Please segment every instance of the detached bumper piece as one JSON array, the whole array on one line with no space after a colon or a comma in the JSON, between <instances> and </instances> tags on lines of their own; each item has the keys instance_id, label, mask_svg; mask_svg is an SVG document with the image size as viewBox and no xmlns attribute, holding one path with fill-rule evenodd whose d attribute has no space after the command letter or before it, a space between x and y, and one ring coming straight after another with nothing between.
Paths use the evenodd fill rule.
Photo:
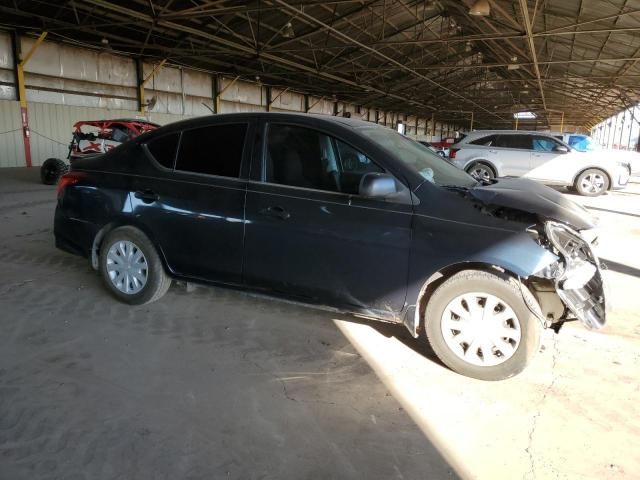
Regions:
<instances>
[{"instance_id":1,"label":"detached bumper piece","mask_svg":"<svg viewBox=\"0 0 640 480\"><path fill-rule=\"evenodd\" d=\"M594 268L591 278L580 287L576 285L582 282L582 277L577 282L570 272L565 281L561 280L556 283L556 290L559 296L575 316L580 320L588 327L594 329L602 328L606 322L606 312L604 288L601 274L599 268Z\"/></svg>"},{"instance_id":2,"label":"detached bumper piece","mask_svg":"<svg viewBox=\"0 0 640 480\"><path fill-rule=\"evenodd\" d=\"M556 290L559 296L572 313L589 328L596 329L602 328L605 324L608 307L605 297L605 289L602 277L600 264L589 243L576 231L565 225L554 222L547 222L545 229L549 240L558 251L564 264L560 274L555 278Z\"/></svg>"}]
</instances>

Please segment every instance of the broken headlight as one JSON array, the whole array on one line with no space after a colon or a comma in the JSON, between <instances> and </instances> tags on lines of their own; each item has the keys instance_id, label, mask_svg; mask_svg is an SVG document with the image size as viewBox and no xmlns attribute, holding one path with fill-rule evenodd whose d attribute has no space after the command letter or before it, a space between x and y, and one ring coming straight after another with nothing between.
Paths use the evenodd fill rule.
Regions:
<instances>
[{"instance_id":1,"label":"broken headlight","mask_svg":"<svg viewBox=\"0 0 640 480\"><path fill-rule=\"evenodd\" d=\"M549 221L545 223L545 232L549 241L562 256L568 262L572 260L584 260L594 262L595 260L588 243L578 232L563 224Z\"/></svg>"},{"instance_id":2,"label":"broken headlight","mask_svg":"<svg viewBox=\"0 0 640 480\"><path fill-rule=\"evenodd\" d=\"M606 315L604 293L604 287L599 269L599 263L597 258L594 254L588 241L580 233L565 225L557 222L547 221L545 225L545 234L550 245L561 258L564 269L560 275L553 277L556 288L556 291L565 304L585 325L591 328L599 328L603 326L606 320Z\"/></svg>"}]
</instances>

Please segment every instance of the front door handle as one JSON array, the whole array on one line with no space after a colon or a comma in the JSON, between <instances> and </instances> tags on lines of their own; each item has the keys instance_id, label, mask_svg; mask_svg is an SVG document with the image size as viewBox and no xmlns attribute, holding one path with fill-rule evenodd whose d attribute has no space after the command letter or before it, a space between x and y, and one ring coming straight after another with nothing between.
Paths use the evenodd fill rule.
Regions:
<instances>
[{"instance_id":1,"label":"front door handle","mask_svg":"<svg viewBox=\"0 0 640 480\"><path fill-rule=\"evenodd\" d=\"M159 196L154 192L150 190L146 190L142 191L136 191L134 195L137 198L148 204L152 203L158 200Z\"/></svg>"},{"instance_id":2,"label":"front door handle","mask_svg":"<svg viewBox=\"0 0 640 480\"><path fill-rule=\"evenodd\" d=\"M290 218L290 213L282 207L278 206L274 206L259 210L262 215L274 217L283 220Z\"/></svg>"}]
</instances>

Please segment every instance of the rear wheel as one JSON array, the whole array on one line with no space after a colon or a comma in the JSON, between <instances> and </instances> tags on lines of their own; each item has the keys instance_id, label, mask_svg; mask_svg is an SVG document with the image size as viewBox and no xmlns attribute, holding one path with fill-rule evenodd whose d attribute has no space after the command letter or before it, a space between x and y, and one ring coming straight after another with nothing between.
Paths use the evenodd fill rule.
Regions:
<instances>
[{"instance_id":1,"label":"rear wheel","mask_svg":"<svg viewBox=\"0 0 640 480\"><path fill-rule=\"evenodd\" d=\"M580 174L576 179L574 186L577 191L580 195L593 197L601 195L609 189L609 179L606 173L598 169L588 169Z\"/></svg>"},{"instance_id":2,"label":"rear wheel","mask_svg":"<svg viewBox=\"0 0 640 480\"><path fill-rule=\"evenodd\" d=\"M43 184L48 185L52 185L57 184L59 178L65 174L69 171L69 165L61 159L53 158L48 158L42 165L40 171L41 180Z\"/></svg>"},{"instance_id":3,"label":"rear wheel","mask_svg":"<svg viewBox=\"0 0 640 480\"><path fill-rule=\"evenodd\" d=\"M171 283L170 277L166 274L164 267L156 249L148 238L139 230L129 225L112 230L106 237L100 247L100 272L106 287L115 297L126 303L137 305L149 303L161 298L167 291Z\"/></svg>"},{"instance_id":4,"label":"rear wheel","mask_svg":"<svg viewBox=\"0 0 640 480\"><path fill-rule=\"evenodd\" d=\"M484 181L488 181L495 178L495 173L491 167L484 163L480 162L475 162L465 169L470 175L478 180Z\"/></svg>"},{"instance_id":5,"label":"rear wheel","mask_svg":"<svg viewBox=\"0 0 640 480\"><path fill-rule=\"evenodd\" d=\"M514 279L500 274L481 271L467 270L454 275L439 286L430 298L425 314L425 328L428 340L439 359L452 370L463 375L483 380L501 380L514 376L523 370L539 349L541 323L532 312L531 308L537 308L537 302L526 288L522 289Z\"/></svg>"}]
</instances>

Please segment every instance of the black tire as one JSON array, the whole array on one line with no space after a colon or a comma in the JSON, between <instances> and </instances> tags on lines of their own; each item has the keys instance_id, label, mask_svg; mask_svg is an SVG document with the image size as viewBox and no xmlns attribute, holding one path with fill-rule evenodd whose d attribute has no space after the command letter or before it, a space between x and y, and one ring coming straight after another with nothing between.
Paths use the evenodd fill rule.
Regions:
<instances>
[{"instance_id":1,"label":"black tire","mask_svg":"<svg viewBox=\"0 0 640 480\"><path fill-rule=\"evenodd\" d=\"M521 288L516 279L503 274L474 270L465 270L454 275L442 283L434 292L427 304L424 321L427 338L432 348L440 360L452 370L462 375L482 380L502 380L520 373L527 365L539 349L542 326L540 320L532 311L539 313L539 306L530 291L525 287ZM443 316L448 305L459 296L471 292L487 293L494 296L509 306L516 316L519 324L520 337L513 354L501 363L489 366L476 365L463 359L450 348L445 339L442 326ZM496 349L495 358L499 358L499 347L492 345Z\"/></svg>"},{"instance_id":2,"label":"black tire","mask_svg":"<svg viewBox=\"0 0 640 480\"><path fill-rule=\"evenodd\" d=\"M165 294L171 285L171 279L166 273L163 264L155 247L143 232L134 227L124 226L115 229L108 233L100 246L99 268L100 274L107 289L120 301L133 305L140 305L149 303L157 300ZM108 253L113 245L122 241L128 241L141 251L146 261L146 282L140 290L134 293L126 293L117 288L110 276L108 269Z\"/></svg>"},{"instance_id":3,"label":"black tire","mask_svg":"<svg viewBox=\"0 0 640 480\"><path fill-rule=\"evenodd\" d=\"M610 183L608 175L600 169L592 168L593 169L588 169L578 175L575 181L574 186L575 190L581 195L591 197L599 196L604 193L609 189Z\"/></svg>"},{"instance_id":4,"label":"black tire","mask_svg":"<svg viewBox=\"0 0 640 480\"><path fill-rule=\"evenodd\" d=\"M466 168L466 172L475 178L479 180L489 181L496 177L496 173L493 168L489 165L483 162L474 162Z\"/></svg>"},{"instance_id":5,"label":"black tire","mask_svg":"<svg viewBox=\"0 0 640 480\"><path fill-rule=\"evenodd\" d=\"M56 185L61 176L69 172L69 165L61 159L53 158L47 158L41 167L40 174L42 183L46 185Z\"/></svg>"}]
</instances>

